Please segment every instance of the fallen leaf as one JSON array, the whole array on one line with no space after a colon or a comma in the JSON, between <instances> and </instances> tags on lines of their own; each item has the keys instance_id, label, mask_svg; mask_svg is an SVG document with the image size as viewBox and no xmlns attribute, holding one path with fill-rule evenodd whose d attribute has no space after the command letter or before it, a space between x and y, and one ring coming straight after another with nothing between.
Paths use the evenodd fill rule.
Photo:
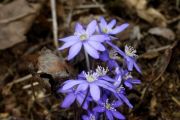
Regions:
<instances>
[{"instance_id":1,"label":"fallen leaf","mask_svg":"<svg viewBox=\"0 0 180 120\"><path fill-rule=\"evenodd\" d=\"M175 35L173 31L171 29L162 27L156 27L149 29L148 33L149 31L150 34L160 36L165 38L169 40L174 40L175 39Z\"/></svg>"},{"instance_id":2,"label":"fallen leaf","mask_svg":"<svg viewBox=\"0 0 180 120\"><path fill-rule=\"evenodd\" d=\"M138 16L142 19L152 24L159 26L163 26L163 27L167 26L167 21L163 14L162 14L157 10L151 7L148 7L147 2L147 0L126 0L124 1L127 6L128 9L129 7L129 9L134 11L135 10Z\"/></svg>"},{"instance_id":3,"label":"fallen leaf","mask_svg":"<svg viewBox=\"0 0 180 120\"><path fill-rule=\"evenodd\" d=\"M74 73L74 71L72 67L69 67L71 66L67 64L63 58L59 57L50 50L48 49L43 49L40 54L40 55L38 59L38 66L39 70L45 73L52 75L54 77L68 77L69 75Z\"/></svg>"},{"instance_id":4,"label":"fallen leaf","mask_svg":"<svg viewBox=\"0 0 180 120\"><path fill-rule=\"evenodd\" d=\"M7 4L1 5L0 6L0 29L0 49L5 49L10 47L16 44L25 40L26 39L25 35L29 29L33 22L35 18L38 14L37 14L40 10L42 6L42 2L44 2L46 0L41 0L43 1L37 3L31 4L24 0L16 0Z\"/></svg>"},{"instance_id":5,"label":"fallen leaf","mask_svg":"<svg viewBox=\"0 0 180 120\"><path fill-rule=\"evenodd\" d=\"M155 25L164 27L167 26L167 21L163 14L162 14L157 10L153 8L146 8L148 9L140 10L137 9L137 12L138 16L146 21Z\"/></svg>"}]
</instances>

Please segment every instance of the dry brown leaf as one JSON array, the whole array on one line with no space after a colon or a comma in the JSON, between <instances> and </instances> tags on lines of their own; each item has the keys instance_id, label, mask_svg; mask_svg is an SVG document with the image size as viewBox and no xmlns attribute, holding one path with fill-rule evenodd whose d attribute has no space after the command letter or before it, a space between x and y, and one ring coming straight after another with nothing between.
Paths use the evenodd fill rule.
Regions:
<instances>
[{"instance_id":1,"label":"dry brown leaf","mask_svg":"<svg viewBox=\"0 0 180 120\"><path fill-rule=\"evenodd\" d=\"M39 58L38 59L38 66L39 70L45 73L50 74L54 77L68 77L69 75L74 73L74 72L73 68L68 65L63 58L59 57L52 52L52 51L47 49L43 49L40 54Z\"/></svg>"},{"instance_id":2,"label":"dry brown leaf","mask_svg":"<svg viewBox=\"0 0 180 120\"><path fill-rule=\"evenodd\" d=\"M42 3L40 2L33 4L31 4L24 0L16 0L7 4L3 5L0 6L0 29L0 49L5 49L14 45L25 40L26 39L25 35L26 33L29 29L32 24L33 21L37 15L37 14L40 10L42 5ZM45 0L41 0L43 1Z\"/></svg>"},{"instance_id":3,"label":"dry brown leaf","mask_svg":"<svg viewBox=\"0 0 180 120\"><path fill-rule=\"evenodd\" d=\"M167 20L166 19L160 12L153 8L150 8L142 10L137 10L137 12L138 16L150 23L154 24L155 25L164 27L167 26Z\"/></svg>"},{"instance_id":4,"label":"dry brown leaf","mask_svg":"<svg viewBox=\"0 0 180 120\"><path fill-rule=\"evenodd\" d=\"M150 7L149 9L147 6L147 0L124 0L124 2L125 2L129 9L133 10L135 9L138 16L142 19L143 19L148 22L155 25L162 26L163 26L163 27L167 25L167 21L163 14L162 14L157 10L153 8Z\"/></svg>"},{"instance_id":5,"label":"dry brown leaf","mask_svg":"<svg viewBox=\"0 0 180 120\"><path fill-rule=\"evenodd\" d=\"M151 34L163 37L169 40L174 40L175 38L175 34L172 30L168 28L159 27L155 27L148 30L150 31L147 31Z\"/></svg>"}]
</instances>

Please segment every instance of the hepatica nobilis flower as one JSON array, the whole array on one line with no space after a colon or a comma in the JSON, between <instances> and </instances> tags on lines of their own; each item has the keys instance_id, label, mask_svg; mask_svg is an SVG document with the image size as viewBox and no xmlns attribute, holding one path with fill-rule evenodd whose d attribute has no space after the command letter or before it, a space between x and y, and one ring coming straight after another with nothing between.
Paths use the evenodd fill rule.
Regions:
<instances>
[{"instance_id":1,"label":"hepatica nobilis flower","mask_svg":"<svg viewBox=\"0 0 180 120\"><path fill-rule=\"evenodd\" d=\"M120 101L114 101L111 103L110 104L109 99L107 99L103 98L102 100L98 101L98 105L92 110L96 112L103 113L103 112L105 113L107 118L110 120L114 120L114 117L118 119L123 119L123 120L126 118L119 112L118 112L116 108L122 105L122 102Z\"/></svg>"},{"instance_id":2,"label":"hepatica nobilis flower","mask_svg":"<svg viewBox=\"0 0 180 120\"><path fill-rule=\"evenodd\" d=\"M126 44L125 48L125 52L124 52L118 47L111 42L109 41L105 42L109 45L119 53L124 59L126 63L127 67L129 71L132 71L134 67L140 74L141 72L141 71L139 67L136 62L136 56L137 58L136 51L132 46L127 46Z\"/></svg>"},{"instance_id":3,"label":"hepatica nobilis flower","mask_svg":"<svg viewBox=\"0 0 180 120\"><path fill-rule=\"evenodd\" d=\"M125 71L123 76L124 84L124 85L130 89L134 88L133 87L133 85L140 84L141 84L141 81L139 79L133 78L133 77L130 72L126 71Z\"/></svg>"},{"instance_id":4,"label":"hepatica nobilis flower","mask_svg":"<svg viewBox=\"0 0 180 120\"><path fill-rule=\"evenodd\" d=\"M125 54L124 56L127 66L128 70L130 71L134 70L133 69L134 66L136 70L140 73L141 73L141 71L138 65L137 64L135 58L136 60L137 55L136 54L136 50L131 46L127 46L126 44L125 48L125 52L126 56Z\"/></svg>"},{"instance_id":5,"label":"hepatica nobilis flower","mask_svg":"<svg viewBox=\"0 0 180 120\"><path fill-rule=\"evenodd\" d=\"M128 23L125 23L121 25L114 27L116 23L116 20L114 19L108 23L106 21L104 18L105 17L100 17L100 19L99 28L101 33L109 35L114 35L119 33L126 29L129 25Z\"/></svg>"},{"instance_id":6,"label":"hepatica nobilis flower","mask_svg":"<svg viewBox=\"0 0 180 120\"><path fill-rule=\"evenodd\" d=\"M59 89L58 92L61 93L59 92L67 94L61 105L62 108L69 108L76 100L80 106L82 104L84 99L85 99L86 93L86 91L78 91L77 93L75 88L71 88L66 90ZM89 101L91 101L90 97L89 99L88 97L87 99L84 103L82 107L84 108L82 109L87 109L88 107Z\"/></svg>"},{"instance_id":7,"label":"hepatica nobilis flower","mask_svg":"<svg viewBox=\"0 0 180 120\"><path fill-rule=\"evenodd\" d=\"M71 36L59 39L61 41L65 42L65 44L59 48L59 50L63 50L64 49L70 47L69 52L68 58L66 59L70 60L74 58L80 51L82 47L83 46L86 52L92 57L96 59L100 58L99 57L99 52L97 51L104 51L105 49L105 48L102 43L103 42L107 39L107 36L99 34L94 34L96 30L97 23L96 20L94 20L88 24L86 29L79 23L77 23L75 27L75 31L74 35L71 35Z\"/></svg>"},{"instance_id":8,"label":"hepatica nobilis flower","mask_svg":"<svg viewBox=\"0 0 180 120\"><path fill-rule=\"evenodd\" d=\"M87 112L88 112L88 115L83 115L82 118L84 120L98 120L98 113L93 111L92 113L89 109Z\"/></svg>"},{"instance_id":9,"label":"hepatica nobilis flower","mask_svg":"<svg viewBox=\"0 0 180 120\"><path fill-rule=\"evenodd\" d=\"M116 60L117 58L118 60L118 52L117 54L116 50L105 50L107 51L103 51L101 55L100 53L100 60L101 60L107 63L107 66L110 68L108 69L112 69L115 68L119 66Z\"/></svg>"},{"instance_id":10,"label":"hepatica nobilis flower","mask_svg":"<svg viewBox=\"0 0 180 120\"><path fill-rule=\"evenodd\" d=\"M64 108L69 108L75 101L89 114L81 116L83 120L96 120L101 118L101 115L105 115L110 120L114 120L114 118L119 119L125 119L125 117L116 109L124 104L125 104L130 108L134 108L128 99L126 92L126 89L132 89L134 85L142 83L141 81L135 78L130 74L134 67L139 73L142 73L136 62L136 50L132 47L126 45L124 51L114 44L113 44L111 40L116 39L115 35L121 32L127 28L129 24L126 23L115 27L116 20L114 19L108 23L106 21L102 16L97 24L96 20L91 21L85 28L79 22L75 26L75 30L74 34L68 37L62 38L59 40L65 42L59 49L60 50L64 49L69 48L69 53L67 59L70 60L74 58L81 50L82 46L85 52L85 56L88 72L83 71L74 79L70 79L64 82L58 92L65 94L66 96L61 105ZM101 60L106 63L103 63L93 61L95 65L99 66L95 70L90 70L90 65L91 61L88 58L88 53L92 58ZM124 59L123 61L117 61L119 57L118 55ZM106 64L107 68L102 67L98 65L100 64L104 66ZM108 49L110 45L112 50ZM109 102L110 99L113 102ZM104 112L106 114L100 114Z\"/></svg>"},{"instance_id":11,"label":"hepatica nobilis flower","mask_svg":"<svg viewBox=\"0 0 180 120\"><path fill-rule=\"evenodd\" d=\"M129 108L133 108L132 104L131 104L126 96L125 92L125 88L121 86L120 86L116 88L116 93L114 93L115 97L129 106Z\"/></svg>"},{"instance_id":12,"label":"hepatica nobilis flower","mask_svg":"<svg viewBox=\"0 0 180 120\"><path fill-rule=\"evenodd\" d=\"M102 88L106 89L110 91L115 92L114 87L112 84L103 79L100 78L102 77L99 77L98 73L97 73L93 71L88 71L90 72L83 72L83 73L80 78L80 79L71 80L67 80L64 84L63 83L62 90L67 90L76 86L77 87L76 91L78 92L79 91L85 91L89 89L90 93L90 97L91 96L93 100L98 101L100 99L101 89Z\"/></svg>"}]
</instances>

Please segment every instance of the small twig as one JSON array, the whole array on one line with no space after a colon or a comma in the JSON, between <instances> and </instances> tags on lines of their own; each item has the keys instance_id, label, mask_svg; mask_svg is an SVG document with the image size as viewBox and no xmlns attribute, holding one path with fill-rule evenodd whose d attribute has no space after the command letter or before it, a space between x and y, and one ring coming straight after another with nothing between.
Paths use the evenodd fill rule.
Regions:
<instances>
[{"instance_id":1,"label":"small twig","mask_svg":"<svg viewBox=\"0 0 180 120\"><path fill-rule=\"evenodd\" d=\"M36 86L40 84L38 82L34 82L34 83L31 84L33 85L30 84L23 86L22 89L28 89L32 87L33 86L31 85Z\"/></svg>"},{"instance_id":2,"label":"small twig","mask_svg":"<svg viewBox=\"0 0 180 120\"><path fill-rule=\"evenodd\" d=\"M179 106L180 106L180 101L173 96L171 97L174 102Z\"/></svg>"},{"instance_id":3,"label":"small twig","mask_svg":"<svg viewBox=\"0 0 180 120\"><path fill-rule=\"evenodd\" d=\"M152 53L154 53L162 51L169 49L172 49L177 45L178 41L175 41L173 44L164 46L157 48L152 49L147 51L147 52L140 55L139 55L138 59L145 57L144 56L144 55Z\"/></svg>"},{"instance_id":4,"label":"small twig","mask_svg":"<svg viewBox=\"0 0 180 120\"><path fill-rule=\"evenodd\" d=\"M87 9L94 8L98 8L105 7L103 5L95 4L91 4L87 5L80 5L74 8L79 9Z\"/></svg>"},{"instance_id":5,"label":"small twig","mask_svg":"<svg viewBox=\"0 0 180 120\"><path fill-rule=\"evenodd\" d=\"M69 28L72 18L73 14L73 8L71 7L67 18L66 27Z\"/></svg>"},{"instance_id":6,"label":"small twig","mask_svg":"<svg viewBox=\"0 0 180 120\"><path fill-rule=\"evenodd\" d=\"M23 82L33 77L31 76L33 75L29 74L21 78L14 80L10 83L7 85L11 86L18 83ZM36 72L39 73L43 73L40 71Z\"/></svg>"},{"instance_id":7,"label":"small twig","mask_svg":"<svg viewBox=\"0 0 180 120\"><path fill-rule=\"evenodd\" d=\"M37 102L37 98L35 93L35 89L33 85L33 79L31 79L30 82L33 95L35 101Z\"/></svg>"},{"instance_id":8,"label":"small twig","mask_svg":"<svg viewBox=\"0 0 180 120\"><path fill-rule=\"evenodd\" d=\"M33 77L31 76L33 75L29 74L25 76L15 80L14 79L11 83L7 84L10 85L11 87L11 85L19 83L27 80Z\"/></svg>"},{"instance_id":9,"label":"small twig","mask_svg":"<svg viewBox=\"0 0 180 120\"><path fill-rule=\"evenodd\" d=\"M106 13L106 10L105 10L103 5L101 5L100 8L102 12ZM92 0L96 5L100 5L101 4L96 1L97 0Z\"/></svg>"},{"instance_id":10,"label":"small twig","mask_svg":"<svg viewBox=\"0 0 180 120\"><path fill-rule=\"evenodd\" d=\"M54 44L57 49L59 47L58 42L58 30L57 25L58 27L57 23L57 19L56 10L56 0L51 0L51 10L52 14L53 28L53 32Z\"/></svg>"},{"instance_id":11,"label":"small twig","mask_svg":"<svg viewBox=\"0 0 180 120\"><path fill-rule=\"evenodd\" d=\"M176 0L176 7L179 8L180 2L180 0Z\"/></svg>"},{"instance_id":12,"label":"small twig","mask_svg":"<svg viewBox=\"0 0 180 120\"><path fill-rule=\"evenodd\" d=\"M168 24L171 24L175 22L180 20L180 16L178 16L174 18L167 21Z\"/></svg>"}]
</instances>

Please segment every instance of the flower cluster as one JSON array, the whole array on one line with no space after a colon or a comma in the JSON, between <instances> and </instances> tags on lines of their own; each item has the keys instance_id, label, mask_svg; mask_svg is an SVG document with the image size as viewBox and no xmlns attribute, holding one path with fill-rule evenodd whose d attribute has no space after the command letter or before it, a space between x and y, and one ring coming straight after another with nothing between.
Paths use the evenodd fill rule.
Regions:
<instances>
[{"instance_id":1,"label":"flower cluster","mask_svg":"<svg viewBox=\"0 0 180 120\"><path fill-rule=\"evenodd\" d=\"M108 23L106 21L102 16L98 22L95 20L91 21L85 28L79 22L75 26L75 30L74 34L68 37L62 38L58 40L65 42L59 49L59 51L69 47L69 52L67 60L71 60L80 53L82 46L85 52L94 59L98 59L107 65L105 68L100 65L94 70L89 70L87 73L84 69L76 78L65 81L59 89L58 92L65 94L66 96L61 105L61 107L65 108L69 108L72 104L77 103L79 107L87 111L87 115L82 115L82 120L97 120L104 115L110 120L113 120L114 118L121 119L125 119L125 117L118 111L118 107L122 106L124 104L128 106L129 108L133 108L133 106L127 98L126 89L132 89L136 84L140 84L142 82L138 79L134 78L131 74L134 68L140 73L142 73L136 62L136 51L133 47L126 45L124 51L122 50L111 41L117 40L116 34L120 33L128 27L127 23L117 26L115 26L116 20L114 19ZM123 63L122 61L120 58L123 58Z\"/></svg>"}]
</instances>

